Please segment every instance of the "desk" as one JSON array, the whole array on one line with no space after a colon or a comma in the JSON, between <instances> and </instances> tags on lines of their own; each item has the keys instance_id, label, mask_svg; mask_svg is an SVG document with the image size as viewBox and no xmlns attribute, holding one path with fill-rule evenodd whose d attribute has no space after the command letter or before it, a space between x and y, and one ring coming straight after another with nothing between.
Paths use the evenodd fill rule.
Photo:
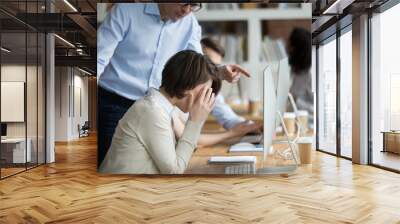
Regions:
<instances>
[{"instance_id":1,"label":"desk","mask_svg":"<svg viewBox=\"0 0 400 224\"><path fill-rule=\"evenodd\" d=\"M32 143L30 138L27 138L27 143L28 141L27 147L25 147L26 143L24 138L7 138L1 140L1 154L2 160L5 160L5 163L21 163L30 162L31 160L31 145ZM25 161L26 159L27 157L27 161Z\"/></svg>"},{"instance_id":2,"label":"desk","mask_svg":"<svg viewBox=\"0 0 400 224\"><path fill-rule=\"evenodd\" d=\"M381 132L383 135L383 151L381 152L390 152L398 154L400 154L400 132L398 131L385 131Z\"/></svg>"},{"instance_id":3,"label":"desk","mask_svg":"<svg viewBox=\"0 0 400 224\"><path fill-rule=\"evenodd\" d=\"M214 116L210 115L207 117L205 128L203 128L203 130L210 131L221 131L225 130L218 122ZM239 115L241 116L248 120L251 120L257 123L263 124L263 117L261 116L254 116L246 114L244 115Z\"/></svg>"},{"instance_id":4,"label":"desk","mask_svg":"<svg viewBox=\"0 0 400 224\"><path fill-rule=\"evenodd\" d=\"M191 159L185 172L185 174L225 174L225 167L233 164L211 164L207 162L211 156L242 156L244 155L257 156L257 160L256 167L261 169L263 166L263 152L234 152L232 153L228 152L229 145L219 145L211 147L198 148L194 153ZM273 155L267 155L267 158L264 164L264 166L280 166L285 165L294 164L294 160L284 160L280 158ZM274 144L274 150L283 150L287 148L289 144Z\"/></svg>"}]
</instances>

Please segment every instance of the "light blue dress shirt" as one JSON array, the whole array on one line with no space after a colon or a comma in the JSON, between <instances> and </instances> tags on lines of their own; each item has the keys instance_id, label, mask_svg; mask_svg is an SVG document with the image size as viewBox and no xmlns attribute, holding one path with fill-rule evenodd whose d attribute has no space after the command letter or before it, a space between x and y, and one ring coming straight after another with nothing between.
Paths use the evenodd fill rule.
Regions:
<instances>
[{"instance_id":1,"label":"light blue dress shirt","mask_svg":"<svg viewBox=\"0 0 400 224\"><path fill-rule=\"evenodd\" d=\"M189 49L197 52L202 53L200 41L201 37L201 29L195 17L192 13L174 22L170 20L162 21L160 17L160 12L156 3L121 3L114 6L97 31L97 62L98 84L103 88L126 98L133 100L137 100L145 96L150 87L159 89L162 78L161 76L163 68L168 59L176 53L180 51ZM212 113L225 128L230 128L245 119L235 114L231 108L225 104L223 99L220 96Z\"/></svg>"}]
</instances>

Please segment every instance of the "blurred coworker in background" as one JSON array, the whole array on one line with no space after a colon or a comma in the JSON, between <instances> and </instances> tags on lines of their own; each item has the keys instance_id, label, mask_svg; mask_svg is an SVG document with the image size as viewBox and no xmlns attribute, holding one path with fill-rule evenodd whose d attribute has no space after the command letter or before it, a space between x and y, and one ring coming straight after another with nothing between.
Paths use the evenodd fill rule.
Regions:
<instances>
[{"instance_id":1,"label":"blurred coworker in background","mask_svg":"<svg viewBox=\"0 0 400 224\"><path fill-rule=\"evenodd\" d=\"M208 146L220 143L225 141L232 140L238 137L241 137L251 132L259 132L261 128L261 125L255 123L237 115L224 101L223 95L218 94L216 100L216 107L223 107L218 111L225 111L223 116L228 120L225 122L241 120L242 122L232 126L229 130L217 133L207 134L201 134L198 140L198 146ZM210 38L203 38L201 42L203 53L207 55L215 65L220 65L225 54L224 49L216 42ZM183 133L184 129L184 125L187 115L183 114L179 109L175 108L175 112L173 118L175 135L178 139Z\"/></svg>"},{"instance_id":2,"label":"blurred coworker in background","mask_svg":"<svg viewBox=\"0 0 400 224\"><path fill-rule=\"evenodd\" d=\"M305 110L312 115L314 112L314 98L312 90L312 79L310 70L311 66L311 33L303 28L294 28L289 38L288 48L289 62L291 68L291 72L292 84L290 90L290 92L293 96L299 111L300 110ZM312 116L310 116L309 122L312 122Z\"/></svg>"}]
</instances>

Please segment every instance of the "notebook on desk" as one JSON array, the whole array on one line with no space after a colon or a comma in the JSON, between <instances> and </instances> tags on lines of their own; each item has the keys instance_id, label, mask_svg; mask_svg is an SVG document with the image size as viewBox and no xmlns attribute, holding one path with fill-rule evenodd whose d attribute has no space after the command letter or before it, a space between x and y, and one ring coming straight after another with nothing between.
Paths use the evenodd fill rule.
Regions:
<instances>
[{"instance_id":1,"label":"notebook on desk","mask_svg":"<svg viewBox=\"0 0 400 224\"><path fill-rule=\"evenodd\" d=\"M209 158L209 163L256 163L257 159L256 156L213 156Z\"/></svg>"}]
</instances>

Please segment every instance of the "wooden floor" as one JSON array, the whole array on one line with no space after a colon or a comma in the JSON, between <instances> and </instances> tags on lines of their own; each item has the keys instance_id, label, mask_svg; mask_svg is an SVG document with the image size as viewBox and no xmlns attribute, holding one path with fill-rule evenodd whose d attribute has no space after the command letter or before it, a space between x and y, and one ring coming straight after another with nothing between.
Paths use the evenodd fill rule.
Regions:
<instances>
[{"instance_id":1,"label":"wooden floor","mask_svg":"<svg viewBox=\"0 0 400 224\"><path fill-rule=\"evenodd\" d=\"M16 168L1 168L1 176L2 178L13 175L14 174L25 171L26 169L25 167L21 168L20 167Z\"/></svg>"},{"instance_id":2,"label":"wooden floor","mask_svg":"<svg viewBox=\"0 0 400 224\"><path fill-rule=\"evenodd\" d=\"M393 169L398 170L400 170L400 155L398 154L393 153L389 152L383 152L376 150L378 151L374 151L373 158L373 163L379 165Z\"/></svg>"},{"instance_id":3,"label":"wooden floor","mask_svg":"<svg viewBox=\"0 0 400 224\"><path fill-rule=\"evenodd\" d=\"M96 142L94 136L83 140L64 144L57 144L55 164L43 166L0 181L0 223L178 223L386 223L400 223L400 175L368 166L352 165L350 161L319 153L315 155L315 162L310 173L293 175L287 178L279 176L257 177L218 177L208 176L186 177L146 177L98 175L96 171Z\"/></svg>"}]
</instances>

